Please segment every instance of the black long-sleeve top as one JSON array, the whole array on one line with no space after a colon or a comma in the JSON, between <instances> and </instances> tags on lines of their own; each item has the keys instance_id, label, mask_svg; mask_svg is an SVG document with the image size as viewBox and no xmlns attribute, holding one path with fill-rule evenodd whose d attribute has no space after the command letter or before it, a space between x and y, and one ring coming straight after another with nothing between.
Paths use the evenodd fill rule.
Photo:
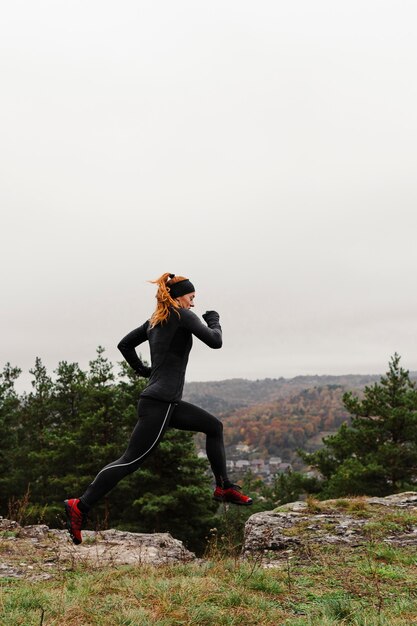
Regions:
<instances>
[{"instance_id":1,"label":"black long-sleeve top","mask_svg":"<svg viewBox=\"0 0 417 626\"><path fill-rule=\"evenodd\" d=\"M125 336L118 344L119 349L130 366L141 376L149 377L149 381L141 396L154 398L170 402L179 401L182 396L189 354L192 347L192 336L194 335L210 347L216 349L222 347L222 333L218 314L213 311L204 315L207 322L207 327L191 310L182 308L177 311L172 310L167 321L151 328L149 320L142 325ZM151 368L146 367L138 357L135 348L145 341L149 341L151 357Z\"/></svg>"}]
</instances>

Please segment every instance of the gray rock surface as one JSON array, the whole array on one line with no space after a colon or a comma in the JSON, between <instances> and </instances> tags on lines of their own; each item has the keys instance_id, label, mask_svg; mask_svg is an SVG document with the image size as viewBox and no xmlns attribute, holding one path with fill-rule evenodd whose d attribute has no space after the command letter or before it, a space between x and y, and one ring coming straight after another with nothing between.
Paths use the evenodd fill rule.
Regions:
<instances>
[{"instance_id":1,"label":"gray rock surface","mask_svg":"<svg viewBox=\"0 0 417 626\"><path fill-rule=\"evenodd\" d=\"M188 562L196 559L195 555L186 549L181 541L174 538L168 533L136 533L113 530L96 532L83 530L83 543L77 547L71 541L67 531L48 528L45 524L22 527L15 521L0 518L0 577L17 578L46 579L63 570L71 569L78 563L82 562L94 567L114 565L161 565L180 562Z\"/></svg>"},{"instance_id":2,"label":"gray rock surface","mask_svg":"<svg viewBox=\"0 0 417 626\"><path fill-rule=\"evenodd\" d=\"M160 565L179 562L186 562L196 559L195 555L187 550L181 541L175 539L168 533L137 533L113 530L99 532L83 531L83 543L79 546L75 546L64 538L62 542L62 534L66 535L65 531L51 530L54 535L59 538L61 546L61 556L75 556L79 559L104 565L139 564L145 564Z\"/></svg>"},{"instance_id":3,"label":"gray rock surface","mask_svg":"<svg viewBox=\"0 0 417 626\"><path fill-rule=\"evenodd\" d=\"M307 502L299 501L285 505L273 511L268 511L254 514L246 521L244 542L242 554L246 556L274 551L278 554L290 550L310 547L315 544L342 544L354 547L369 542L375 529L371 526L379 508L384 507L384 515L397 511L407 510L415 514L415 523L405 523L400 519L391 532L388 524L386 533L382 538L383 542L400 545L417 545L417 492L407 492L381 498L371 497L331 500L320 502L316 501L312 507ZM383 533L384 528L380 521L377 532Z\"/></svg>"}]
</instances>

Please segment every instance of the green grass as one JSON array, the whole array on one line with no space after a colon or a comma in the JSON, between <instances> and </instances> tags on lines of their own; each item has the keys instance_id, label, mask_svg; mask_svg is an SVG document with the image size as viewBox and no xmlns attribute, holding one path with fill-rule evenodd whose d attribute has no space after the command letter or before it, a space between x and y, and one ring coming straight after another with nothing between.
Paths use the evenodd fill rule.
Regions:
<instances>
[{"instance_id":1,"label":"green grass","mask_svg":"<svg viewBox=\"0 0 417 626\"><path fill-rule=\"evenodd\" d=\"M365 543L355 547L338 544L322 544L307 533L310 522L303 519L284 534L303 538L302 543L285 552L266 552L246 561L239 560L232 533L224 539L214 535L209 542L204 560L160 567L146 565L113 567L93 566L77 561L76 551L66 563L56 560L48 567L44 556L55 556L54 550L44 553L28 540L25 554L13 531L6 531L0 538L0 552L18 568L26 563L33 575L50 573L54 576L46 581L26 580L8 577L0 578L0 625L15 626L195 626L329 626L342 625L365 626L410 626L417 623L417 545L400 546L386 542L387 536L400 535L417 526L417 516L414 510L407 511L368 506L361 498L320 502L311 498L307 504L313 514L344 512L351 516L364 517ZM330 519L329 530L334 525Z\"/></svg>"},{"instance_id":2,"label":"green grass","mask_svg":"<svg viewBox=\"0 0 417 626\"><path fill-rule=\"evenodd\" d=\"M362 626L409 626L417 621L417 547L398 548L375 542L356 549L337 546L316 547L307 558L295 554L289 559L277 560L274 567L265 568L260 560L242 562L215 555L202 562L159 567L145 565L101 568L97 569L77 564L69 571L63 569L52 579L40 582L0 579L0 623L9 626L154 626L196 625L201 626L253 626L328 626L338 624Z\"/></svg>"}]
</instances>

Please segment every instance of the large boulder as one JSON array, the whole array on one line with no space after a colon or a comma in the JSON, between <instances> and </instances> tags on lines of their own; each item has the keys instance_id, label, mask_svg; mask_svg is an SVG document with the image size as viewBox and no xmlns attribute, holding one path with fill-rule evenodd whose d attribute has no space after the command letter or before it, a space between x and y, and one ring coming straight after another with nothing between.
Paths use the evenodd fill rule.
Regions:
<instances>
[{"instance_id":1,"label":"large boulder","mask_svg":"<svg viewBox=\"0 0 417 626\"><path fill-rule=\"evenodd\" d=\"M97 532L89 531L83 531L83 543L77 547L65 540L61 544L60 551L62 559L71 555L81 560L103 565L144 564L161 565L165 564L191 561L195 559L195 555L187 550L181 541L174 538L168 533L135 533L111 529L106 531ZM60 538L64 531L51 530L51 533Z\"/></svg>"},{"instance_id":2,"label":"large boulder","mask_svg":"<svg viewBox=\"0 0 417 626\"><path fill-rule=\"evenodd\" d=\"M83 543L77 547L73 544L67 531L49 528L45 525L22 526L14 521L0 518L0 549L2 556L0 567L0 577L7 577L40 579L49 578L61 570L71 569L81 562L85 563L93 567L128 565L140 566L149 564L158 566L166 564L187 562L195 560L196 556L185 548L182 542L174 538L168 533L137 533L115 530L97 531L83 531Z\"/></svg>"},{"instance_id":3,"label":"large boulder","mask_svg":"<svg viewBox=\"0 0 417 626\"><path fill-rule=\"evenodd\" d=\"M386 542L402 545L412 544L417 546L417 492L407 492L384 497L341 498L336 500L321 501L311 500L307 502L299 501L284 505L274 510L254 514L246 521L243 556L272 552L285 554L289 550L301 549L316 544L343 544L353 546L361 545L377 535ZM387 524L385 533L384 519L391 513L395 517L394 511L408 510L411 515L407 517L399 515L397 520L391 524Z\"/></svg>"}]
</instances>

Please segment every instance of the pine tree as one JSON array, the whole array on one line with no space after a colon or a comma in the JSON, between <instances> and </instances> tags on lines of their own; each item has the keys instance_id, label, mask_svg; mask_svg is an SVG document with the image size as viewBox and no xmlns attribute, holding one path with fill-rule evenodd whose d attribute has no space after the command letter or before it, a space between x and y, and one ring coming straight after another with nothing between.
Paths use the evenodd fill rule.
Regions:
<instances>
[{"instance_id":1,"label":"pine tree","mask_svg":"<svg viewBox=\"0 0 417 626\"><path fill-rule=\"evenodd\" d=\"M56 379L53 385L50 404L54 416L53 425L49 432L49 467L48 496L44 518L47 523L53 523L58 516L62 514L62 501L72 490L77 482L77 460L84 451L79 446L79 433L82 422L82 409L85 399L87 383L86 374L80 369L78 364L61 361L55 371Z\"/></svg>"},{"instance_id":2,"label":"pine tree","mask_svg":"<svg viewBox=\"0 0 417 626\"><path fill-rule=\"evenodd\" d=\"M17 447L18 438L17 429L20 404L19 398L14 387L14 384L21 372L20 368L13 367L7 362L2 373L0 373L0 486L0 514L7 515L9 501L14 488L15 478L14 466L15 468L14 457Z\"/></svg>"},{"instance_id":3,"label":"pine tree","mask_svg":"<svg viewBox=\"0 0 417 626\"><path fill-rule=\"evenodd\" d=\"M322 497L336 497L344 495L383 495L417 488L417 391L415 383L410 380L409 372L400 367L400 356L396 353L390 360L388 372L374 385L365 387L362 399L350 392L343 395L344 406L352 416L351 424L344 423L336 434L325 439L323 449L313 453L301 453L302 458L320 471L324 478L322 485Z\"/></svg>"},{"instance_id":4,"label":"pine tree","mask_svg":"<svg viewBox=\"0 0 417 626\"><path fill-rule=\"evenodd\" d=\"M18 447L15 457L17 481L15 494L21 498L29 489L31 496L31 501L40 503L47 501L49 493L49 481L51 466L51 453L53 454L51 435L54 428L54 415L51 402L52 396L53 382L41 360L38 356L35 361L35 366L29 371L33 376L32 385L33 391L23 396L21 403L21 409L18 426Z\"/></svg>"}]
</instances>

